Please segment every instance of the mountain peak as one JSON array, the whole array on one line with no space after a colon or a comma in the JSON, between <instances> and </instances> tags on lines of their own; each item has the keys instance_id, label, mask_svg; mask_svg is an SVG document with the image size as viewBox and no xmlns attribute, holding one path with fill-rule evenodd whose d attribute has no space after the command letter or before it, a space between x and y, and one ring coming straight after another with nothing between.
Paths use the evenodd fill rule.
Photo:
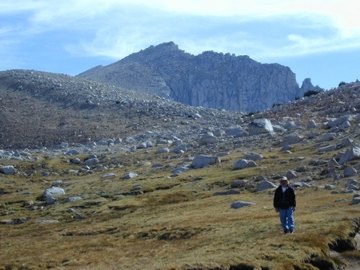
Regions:
<instances>
[{"instance_id":1,"label":"mountain peak","mask_svg":"<svg viewBox=\"0 0 360 270\"><path fill-rule=\"evenodd\" d=\"M303 95L302 89L297 84L294 73L287 67L277 64L262 64L252 59L248 56L238 56L228 53L221 53L210 51L206 51L198 55L192 55L180 49L174 42L170 41L146 48L102 69L97 69L82 73L80 77L96 80L129 89L142 91L172 99L176 101L194 106L199 106L234 111L249 112L260 111L270 108L276 103L285 103Z\"/></svg>"}]
</instances>

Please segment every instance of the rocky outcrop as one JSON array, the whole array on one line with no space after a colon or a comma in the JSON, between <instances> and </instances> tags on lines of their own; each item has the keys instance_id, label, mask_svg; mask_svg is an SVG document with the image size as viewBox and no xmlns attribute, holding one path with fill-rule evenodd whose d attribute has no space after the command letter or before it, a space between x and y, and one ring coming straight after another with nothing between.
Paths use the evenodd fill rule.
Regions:
<instances>
[{"instance_id":1,"label":"rocky outcrop","mask_svg":"<svg viewBox=\"0 0 360 270\"><path fill-rule=\"evenodd\" d=\"M169 98L186 104L234 111L251 112L264 110L271 107L275 104L287 102L303 96L304 92L297 84L294 73L287 67L276 64L262 64L253 60L247 56L238 56L208 51L196 56L187 53L181 50L172 42L152 46L108 66L99 66L79 74L79 77L120 86L124 88L143 91Z\"/></svg>"}]
</instances>

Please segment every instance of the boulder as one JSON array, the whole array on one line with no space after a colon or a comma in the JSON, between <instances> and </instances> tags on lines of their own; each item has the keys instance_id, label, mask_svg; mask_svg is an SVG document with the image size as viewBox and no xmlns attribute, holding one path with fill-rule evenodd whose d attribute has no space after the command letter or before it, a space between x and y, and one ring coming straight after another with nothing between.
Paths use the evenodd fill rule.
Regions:
<instances>
[{"instance_id":1,"label":"boulder","mask_svg":"<svg viewBox=\"0 0 360 270\"><path fill-rule=\"evenodd\" d=\"M352 147L354 142L352 139L348 138L344 138L337 146L337 148L350 147Z\"/></svg>"},{"instance_id":2,"label":"boulder","mask_svg":"<svg viewBox=\"0 0 360 270\"><path fill-rule=\"evenodd\" d=\"M73 158L69 160L71 164L76 164L77 165L81 164L81 160L78 158Z\"/></svg>"},{"instance_id":3,"label":"boulder","mask_svg":"<svg viewBox=\"0 0 360 270\"><path fill-rule=\"evenodd\" d=\"M336 119L332 119L327 122L326 125L329 128L338 127L342 126L347 122L351 122L353 118L351 115L344 115L346 116L342 116Z\"/></svg>"},{"instance_id":4,"label":"boulder","mask_svg":"<svg viewBox=\"0 0 360 270\"><path fill-rule=\"evenodd\" d=\"M263 155L255 153L247 153L243 158L247 160L251 160L255 161L262 160L264 158Z\"/></svg>"},{"instance_id":5,"label":"boulder","mask_svg":"<svg viewBox=\"0 0 360 270\"><path fill-rule=\"evenodd\" d=\"M125 173L122 178L126 180L134 178L138 176L138 174L134 172L127 172L129 173Z\"/></svg>"},{"instance_id":6,"label":"boulder","mask_svg":"<svg viewBox=\"0 0 360 270\"><path fill-rule=\"evenodd\" d=\"M228 189L230 190L216 192L212 195L216 196L229 195L235 195L240 194L240 191L232 189Z\"/></svg>"},{"instance_id":7,"label":"boulder","mask_svg":"<svg viewBox=\"0 0 360 270\"><path fill-rule=\"evenodd\" d=\"M335 145L329 145L327 146L326 146L318 148L318 151L320 154L333 151L337 149L337 146Z\"/></svg>"},{"instance_id":8,"label":"boulder","mask_svg":"<svg viewBox=\"0 0 360 270\"><path fill-rule=\"evenodd\" d=\"M225 130L225 134L228 136L230 136L235 137L235 138L248 136L248 132L247 132L240 126L236 126L238 127L232 127Z\"/></svg>"},{"instance_id":9,"label":"boulder","mask_svg":"<svg viewBox=\"0 0 360 270\"><path fill-rule=\"evenodd\" d=\"M274 130L270 120L268 119L262 118L264 119L257 119L252 122L248 125L248 129L249 135L256 135L265 133L272 134L274 133Z\"/></svg>"},{"instance_id":10,"label":"boulder","mask_svg":"<svg viewBox=\"0 0 360 270\"><path fill-rule=\"evenodd\" d=\"M172 150L173 153L177 154L181 154L187 151L188 150L188 146L185 144L180 144L178 145L173 149Z\"/></svg>"},{"instance_id":11,"label":"boulder","mask_svg":"<svg viewBox=\"0 0 360 270\"><path fill-rule=\"evenodd\" d=\"M56 203L59 198L64 196L65 194L65 192L63 188L57 187L52 187L45 190L42 196L42 198L48 205L52 205L52 204Z\"/></svg>"},{"instance_id":12,"label":"boulder","mask_svg":"<svg viewBox=\"0 0 360 270\"><path fill-rule=\"evenodd\" d=\"M214 136L218 137L222 137L226 134L225 130L219 129L218 129L213 132Z\"/></svg>"},{"instance_id":13,"label":"boulder","mask_svg":"<svg viewBox=\"0 0 360 270\"><path fill-rule=\"evenodd\" d=\"M255 162L255 161L243 159L242 159L238 161L233 165L233 169L236 170L240 170L246 168L255 167L258 165Z\"/></svg>"},{"instance_id":14,"label":"boulder","mask_svg":"<svg viewBox=\"0 0 360 270\"><path fill-rule=\"evenodd\" d=\"M217 164L221 162L219 158L220 157L215 156L205 155L197 155L193 160L191 166L191 168L196 169L206 167L210 165Z\"/></svg>"},{"instance_id":15,"label":"boulder","mask_svg":"<svg viewBox=\"0 0 360 270\"><path fill-rule=\"evenodd\" d=\"M271 181L264 180L257 184L256 189L257 192L259 192L270 189L273 189L277 187L274 183L270 182Z\"/></svg>"},{"instance_id":16,"label":"boulder","mask_svg":"<svg viewBox=\"0 0 360 270\"><path fill-rule=\"evenodd\" d=\"M319 141L322 142L327 141L331 141L335 139L336 137L336 133L324 133L321 137L320 135Z\"/></svg>"},{"instance_id":17,"label":"boulder","mask_svg":"<svg viewBox=\"0 0 360 270\"><path fill-rule=\"evenodd\" d=\"M255 205L255 203L254 202L240 201L236 201L232 203L230 207L234 209L238 209L243 207Z\"/></svg>"},{"instance_id":18,"label":"boulder","mask_svg":"<svg viewBox=\"0 0 360 270\"><path fill-rule=\"evenodd\" d=\"M296 171L292 170L289 170L286 174L285 176L290 180L296 178L297 176L297 175Z\"/></svg>"},{"instance_id":19,"label":"boulder","mask_svg":"<svg viewBox=\"0 0 360 270\"><path fill-rule=\"evenodd\" d=\"M58 180L54 180L56 181L52 182L51 187L61 187L64 183L64 181L60 179Z\"/></svg>"},{"instance_id":20,"label":"boulder","mask_svg":"<svg viewBox=\"0 0 360 270\"><path fill-rule=\"evenodd\" d=\"M339 164L344 165L346 162L351 161L356 159L360 159L360 147L354 146L346 151L343 155L341 155L339 162Z\"/></svg>"},{"instance_id":21,"label":"boulder","mask_svg":"<svg viewBox=\"0 0 360 270\"><path fill-rule=\"evenodd\" d=\"M357 170L353 167L346 167L344 170L344 177L351 177L357 175Z\"/></svg>"},{"instance_id":22,"label":"boulder","mask_svg":"<svg viewBox=\"0 0 360 270\"><path fill-rule=\"evenodd\" d=\"M106 179L115 178L116 176L116 174L114 173L105 173L107 174L103 174L101 177L102 179Z\"/></svg>"},{"instance_id":23,"label":"boulder","mask_svg":"<svg viewBox=\"0 0 360 270\"><path fill-rule=\"evenodd\" d=\"M360 194L354 194L354 196L353 196L351 204L353 205L360 204Z\"/></svg>"},{"instance_id":24,"label":"boulder","mask_svg":"<svg viewBox=\"0 0 360 270\"><path fill-rule=\"evenodd\" d=\"M317 125L315 121L313 120L309 120L308 124L307 125L308 130L309 129L313 129L317 127Z\"/></svg>"},{"instance_id":25,"label":"boulder","mask_svg":"<svg viewBox=\"0 0 360 270\"><path fill-rule=\"evenodd\" d=\"M69 202L73 202L77 201L82 200L82 197L78 196L71 196L67 198L66 201Z\"/></svg>"},{"instance_id":26,"label":"boulder","mask_svg":"<svg viewBox=\"0 0 360 270\"><path fill-rule=\"evenodd\" d=\"M350 190L359 190L360 186L360 182L356 180L352 179L348 179L346 186L347 189Z\"/></svg>"},{"instance_id":27,"label":"boulder","mask_svg":"<svg viewBox=\"0 0 360 270\"><path fill-rule=\"evenodd\" d=\"M172 175L170 176L174 177L179 175L189 170L190 169L186 166L183 166L175 168L172 172Z\"/></svg>"},{"instance_id":28,"label":"boulder","mask_svg":"<svg viewBox=\"0 0 360 270\"><path fill-rule=\"evenodd\" d=\"M15 166L9 165L5 165L7 166L1 166L0 169L0 173L2 173L6 175L12 175L16 174L17 170L13 167Z\"/></svg>"},{"instance_id":29,"label":"boulder","mask_svg":"<svg viewBox=\"0 0 360 270\"><path fill-rule=\"evenodd\" d=\"M157 151L158 154L169 153L170 151L170 149L166 147L162 147L164 148L159 148Z\"/></svg>"},{"instance_id":30,"label":"boulder","mask_svg":"<svg viewBox=\"0 0 360 270\"><path fill-rule=\"evenodd\" d=\"M235 179L237 180L233 180L231 184L230 183L231 188L244 188L246 185L248 181L246 180L245 180Z\"/></svg>"},{"instance_id":31,"label":"boulder","mask_svg":"<svg viewBox=\"0 0 360 270\"><path fill-rule=\"evenodd\" d=\"M303 141L304 139L304 137L296 133L291 133L293 134L290 134L284 137L282 142L282 146L290 145L298 143Z\"/></svg>"},{"instance_id":32,"label":"boulder","mask_svg":"<svg viewBox=\"0 0 360 270\"><path fill-rule=\"evenodd\" d=\"M90 166L90 167L95 165L99 163L100 162L98 158L91 158L84 161L84 163L85 166Z\"/></svg>"},{"instance_id":33,"label":"boulder","mask_svg":"<svg viewBox=\"0 0 360 270\"><path fill-rule=\"evenodd\" d=\"M217 136L216 138L212 132L208 132L202 136L199 142L202 145L213 144L218 142Z\"/></svg>"},{"instance_id":34,"label":"boulder","mask_svg":"<svg viewBox=\"0 0 360 270\"><path fill-rule=\"evenodd\" d=\"M77 150L75 149L71 149L67 151L66 150L65 155L67 155L71 156L80 154L81 153Z\"/></svg>"}]
</instances>

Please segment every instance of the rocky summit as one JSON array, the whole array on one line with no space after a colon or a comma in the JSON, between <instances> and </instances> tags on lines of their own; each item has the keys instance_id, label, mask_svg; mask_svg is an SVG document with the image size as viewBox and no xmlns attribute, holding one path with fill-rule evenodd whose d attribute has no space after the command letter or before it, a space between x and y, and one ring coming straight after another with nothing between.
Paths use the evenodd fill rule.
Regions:
<instances>
[{"instance_id":1,"label":"rocky summit","mask_svg":"<svg viewBox=\"0 0 360 270\"><path fill-rule=\"evenodd\" d=\"M300 89L296 81L295 74L287 67L277 64L262 64L253 60L247 56L236 56L229 53L225 54L208 51L195 56L180 50L176 44L170 42L154 46L130 55L115 63L105 66L97 66L78 75L79 78L84 78L125 88L154 94L186 104L241 112L253 112L265 110L276 104L283 103L302 97L305 92L314 88L308 78Z\"/></svg>"}]
</instances>

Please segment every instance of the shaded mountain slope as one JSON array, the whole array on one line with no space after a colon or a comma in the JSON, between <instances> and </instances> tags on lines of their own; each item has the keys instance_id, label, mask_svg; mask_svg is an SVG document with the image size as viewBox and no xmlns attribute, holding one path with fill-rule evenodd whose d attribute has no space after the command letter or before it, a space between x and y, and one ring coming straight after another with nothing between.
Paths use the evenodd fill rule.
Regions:
<instances>
[{"instance_id":1,"label":"shaded mountain slope","mask_svg":"<svg viewBox=\"0 0 360 270\"><path fill-rule=\"evenodd\" d=\"M0 73L0 123L2 127L0 131L0 149L46 146L52 146L64 141L83 142L109 137L121 137L154 128L162 129L175 127L179 124L189 128L192 122L202 125L208 125L216 115L224 124L234 122L238 115L207 109L197 108L166 100L146 94L140 94L103 84L59 74L22 70L13 70ZM202 119L195 120L200 114Z\"/></svg>"}]
</instances>

